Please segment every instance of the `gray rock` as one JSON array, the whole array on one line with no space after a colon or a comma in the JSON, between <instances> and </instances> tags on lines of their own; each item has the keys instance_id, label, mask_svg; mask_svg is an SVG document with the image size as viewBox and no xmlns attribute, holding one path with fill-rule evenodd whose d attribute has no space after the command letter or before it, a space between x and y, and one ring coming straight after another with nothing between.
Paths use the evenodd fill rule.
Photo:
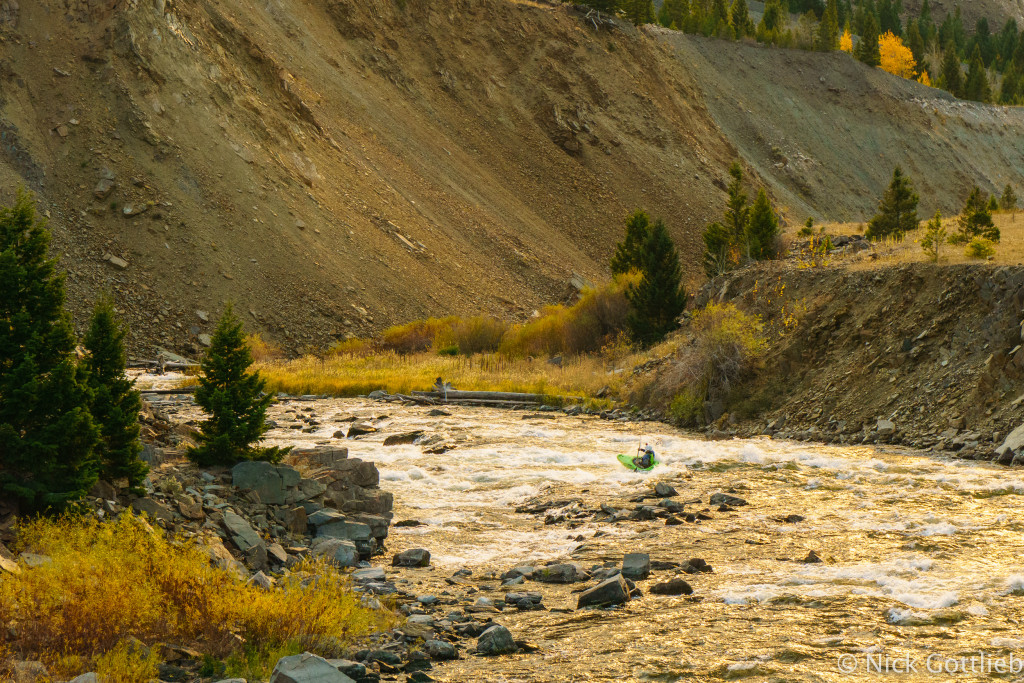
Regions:
<instances>
[{"instance_id":1,"label":"gray rock","mask_svg":"<svg viewBox=\"0 0 1024 683\"><path fill-rule=\"evenodd\" d=\"M116 183L112 179L106 178L101 178L95 187L93 192L95 197L99 200L104 200L110 195Z\"/></svg>"},{"instance_id":2,"label":"gray rock","mask_svg":"<svg viewBox=\"0 0 1024 683\"><path fill-rule=\"evenodd\" d=\"M483 655L489 656L507 654L517 652L518 648L510 632L503 626L495 624L483 632L479 637L477 643L477 652Z\"/></svg>"},{"instance_id":3,"label":"gray rock","mask_svg":"<svg viewBox=\"0 0 1024 683\"><path fill-rule=\"evenodd\" d=\"M248 551L252 548L261 547L265 548L264 541L247 521L235 513L230 511L225 511L223 518L223 525L230 535L236 546L244 553Z\"/></svg>"},{"instance_id":4,"label":"gray rock","mask_svg":"<svg viewBox=\"0 0 1024 683\"><path fill-rule=\"evenodd\" d=\"M159 521L173 521L174 515L170 509L155 500L151 498L146 497L144 498L138 498L132 501L131 506L134 512L141 515L143 514Z\"/></svg>"},{"instance_id":5,"label":"gray rock","mask_svg":"<svg viewBox=\"0 0 1024 683\"><path fill-rule=\"evenodd\" d=\"M715 493L710 496L710 505L716 505L741 506L748 504L746 500L738 497L723 493Z\"/></svg>"},{"instance_id":6,"label":"gray rock","mask_svg":"<svg viewBox=\"0 0 1024 683\"><path fill-rule=\"evenodd\" d=\"M335 510L327 509L320 509L307 516L308 524L317 527L337 522L343 522L347 519L345 515Z\"/></svg>"},{"instance_id":7,"label":"gray rock","mask_svg":"<svg viewBox=\"0 0 1024 683\"><path fill-rule=\"evenodd\" d=\"M350 438L357 436L369 434L376 432L377 428L365 422L355 422L350 425L347 431L346 436Z\"/></svg>"},{"instance_id":8,"label":"gray rock","mask_svg":"<svg viewBox=\"0 0 1024 683\"><path fill-rule=\"evenodd\" d=\"M371 582L386 581L386 575L383 569L378 567L372 567L370 568L358 569L352 573L353 580L357 582Z\"/></svg>"},{"instance_id":9,"label":"gray rock","mask_svg":"<svg viewBox=\"0 0 1024 683\"><path fill-rule=\"evenodd\" d=\"M448 642L435 639L431 639L426 641L423 646L424 651L434 660L442 661L455 660L458 656L456 650L453 644Z\"/></svg>"},{"instance_id":10,"label":"gray rock","mask_svg":"<svg viewBox=\"0 0 1024 683\"><path fill-rule=\"evenodd\" d=\"M308 516L305 509L300 506L287 511L281 515L281 519L285 527L289 532L297 534L306 534L308 523Z\"/></svg>"},{"instance_id":11,"label":"gray rock","mask_svg":"<svg viewBox=\"0 0 1024 683\"><path fill-rule=\"evenodd\" d=\"M876 430L879 435L884 436L891 436L895 431L895 425L892 421L885 419L878 419L876 426Z\"/></svg>"},{"instance_id":12,"label":"gray rock","mask_svg":"<svg viewBox=\"0 0 1024 683\"><path fill-rule=\"evenodd\" d=\"M506 580L531 576L535 569L533 566L519 566L503 573L500 578Z\"/></svg>"},{"instance_id":13,"label":"gray rock","mask_svg":"<svg viewBox=\"0 0 1024 683\"><path fill-rule=\"evenodd\" d=\"M232 484L240 489L255 491L259 496L261 502L276 505L284 505L288 498L288 489L299 486L301 477L297 469L287 465L274 465L270 463L261 461L244 461L239 463L232 468Z\"/></svg>"},{"instance_id":14,"label":"gray rock","mask_svg":"<svg viewBox=\"0 0 1024 683\"><path fill-rule=\"evenodd\" d=\"M311 466L324 467L329 467L334 465L348 457L348 449L345 447L324 446L315 448L292 451L290 455L294 458L298 459Z\"/></svg>"},{"instance_id":15,"label":"gray rock","mask_svg":"<svg viewBox=\"0 0 1024 683\"><path fill-rule=\"evenodd\" d=\"M70 681L68 683L99 683L98 674L91 672L79 675Z\"/></svg>"},{"instance_id":16,"label":"gray rock","mask_svg":"<svg viewBox=\"0 0 1024 683\"><path fill-rule=\"evenodd\" d=\"M347 539L354 541L368 541L374 537L369 526L365 524L346 521L338 521L322 525L317 528L317 537L323 537Z\"/></svg>"},{"instance_id":17,"label":"gray rock","mask_svg":"<svg viewBox=\"0 0 1024 683\"><path fill-rule=\"evenodd\" d=\"M425 433L421 430L417 430L388 436L384 439L383 444L385 446L404 445L413 443Z\"/></svg>"},{"instance_id":18,"label":"gray rock","mask_svg":"<svg viewBox=\"0 0 1024 683\"><path fill-rule=\"evenodd\" d=\"M664 498L678 495L676 489L670 485L660 482L655 485L655 494L659 497Z\"/></svg>"},{"instance_id":19,"label":"gray rock","mask_svg":"<svg viewBox=\"0 0 1024 683\"><path fill-rule=\"evenodd\" d=\"M1024 448L1024 423L1009 433L1009 434L997 450L1001 455L1006 451L1021 452Z\"/></svg>"},{"instance_id":20,"label":"gray rock","mask_svg":"<svg viewBox=\"0 0 1024 683\"><path fill-rule=\"evenodd\" d=\"M629 553L624 556L621 573L624 577L634 580L641 580L645 579L649 576L651 568L650 555L645 553Z\"/></svg>"},{"instance_id":21,"label":"gray rock","mask_svg":"<svg viewBox=\"0 0 1024 683\"><path fill-rule=\"evenodd\" d=\"M266 547L268 558L279 564L285 564L288 562L289 556L282 546L278 543L273 543Z\"/></svg>"},{"instance_id":22,"label":"gray rock","mask_svg":"<svg viewBox=\"0 0 1024 683\"><path fill-rule=\"evenodd\" d=\"M336 490L340 487L351 486L370 488L378 486L379 482L379 472L374 463L355 458L346 458L331 466L332 474L334 481L328 485L328 490Z\"/></svg>"},{"instance_id":23,"label":"gray rock","mask_svg":"<svg viewBox=\"0 0 1024 683\"><path fill-rule=\"evenodd\" d=\"M430 554L428 550L424 549L409 549L396 554L393 558L392 566L415 567L425 567L430 565Z\"/></svg>"},{"instance_id":24,"label":"gray rock","mask_svg":"<svg viewBox=\"0 0 1024 683\"><path fill-rule=\"evenodd\" d=\"M325 659L307 652L303 654L284 657L278 661L270 677L270 683L354 683L354 681Z\"/></svg>"},{"instance_id":25,"label":"gray rock","mask_svg":"<svg viewBox=\"0 0 1024 683\"><path fill-rule=\"evenodd\" d=\"M337 566L342 567L353 567L357 565L359 560L359 553L355 545L352 541L333 538L327 538L314 545L312 550L315 556L324 557Z\"/></svg>"},{"instance_id":26,"label":"gray rock","mask_svg":"<svg viewBox=\"0 0 1024 683\"><path fill-rule=\"evenodd\" d=\"M572 563L567 563L563 564L557 564L539 568L532 573L531 578L534 580L546 583L561 583L563 584L574 583L585 579L585 573L579 565Z\"/></svg>"},{"instance_id":27,"label":"gray rock","mask_svg":"<svg viewBox=\"0 0 1024 683\"><path fill-rule=\"evenodd\" d=\"M379 515L363 514L351 514L349 518L352 521L364 524L370 528L372 536L380 541L388 537L390 522L388 518Z\"/></svg>"},{"instance_id":28,"label":"gray rock","mask_svg":"<svg viewBox=\"0 0 1024 683\"><path fill-rule=\"evenodd\" d=\"M684 580L680 578L675 578L665 582L659 583L654 585L649 588L650 593L658 595L689 595L693 593L692 587Z\"/></svg>"},{"instance_id":29,"label":"gray rock","mask_svg":"<svg viewBox=\"0 0 1024 683\"><path fill-rule=\"evenodd\" d=\"M605 580L580 594L578 600L578 609L590 607L603 607L622 604L630 600L630 591L624 579L620 574Z\"/></svg>"},{"instance_id":30,"label":"gray rock","mask_svg":"<svg viewBox=\"0 0 1024 683\"><path fill-rule=\"evenodd\" d=\"M538 608L542 601L542 594L535 592L510 592L505 595L505 600L506 604L515 606L521 610L529 610Z\"/></svg>"},{"instance_id":31,"label":"gray rock","mask_svg":"<svg viewBox=\"0 0 1024 683\"><path fill-rule=\"evenodd\" d=\"M366 666L360 663L342 659L328 659L327 661L333 666L346 675L356 680L365 678L367 673Z\"/></svg>"}]
</instances>

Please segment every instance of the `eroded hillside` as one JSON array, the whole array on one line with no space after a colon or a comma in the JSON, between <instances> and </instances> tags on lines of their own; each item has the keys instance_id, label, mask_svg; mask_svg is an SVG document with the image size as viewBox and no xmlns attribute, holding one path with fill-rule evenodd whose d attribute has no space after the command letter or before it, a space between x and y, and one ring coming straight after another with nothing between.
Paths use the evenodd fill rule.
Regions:
<instances>
[{"instance_id":1,"label":"eroded hillside","mask_svg":"<svg viewBox=\"0 0 1024 683\"><path fill-rule=\"evenodd\" d=\"M722 209L727 165L739 152L797 220L808 212L830 217L858 216L870 208L897 161L922 176L922 196L959 195L969 181L1019 182L1023 170L1020 115L1008 110L951 103L946 95L867 69L842 55L797 54L612 25L595 26L570 7L492 0L424 2L324 0L48 0L5 3L0 18L0 192L6 202L20 183L35 191L49 215L79 318L99 292L112 289L133 327L136 350L155 343L190 351L227 299L235 301L251 327L297 350L416 317L453 312L519 317L570 294L573 272L593 281L603 278L625 212L640 205L665 218L681 246L691 281L699 280L699 230Z\"/></svg>"}]
</instances>

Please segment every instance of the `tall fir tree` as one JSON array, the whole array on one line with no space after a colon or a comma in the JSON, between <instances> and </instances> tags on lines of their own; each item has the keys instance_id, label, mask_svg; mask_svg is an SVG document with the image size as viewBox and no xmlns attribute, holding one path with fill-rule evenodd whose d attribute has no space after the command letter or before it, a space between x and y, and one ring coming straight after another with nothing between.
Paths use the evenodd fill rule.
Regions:
<instances>
[{"instance_id":1,"label":"tall fir tree","mask_svg":"<svg viewBox=\"0 0 1024 683\"><path fill-rule=\"evenodd\" d=\"M624 241L618 243L610 264L613 275L627 273L632 270L641 270L644 245L650 233L650 220L648 214L642 210L638 209L626 217Z\"/></svg>"},{"instance_id":2,"label":"tall fir tree","mask_svg":"<svg viewBox=\"0 0 1024 683\"><path fill-rule=\"evenodd\" d=\"M0 207L0 321L0 435L0 493L18 502L22 512L56 511L83 497L97 479L94 450L99 434L89 412L89 393L84 370L74 361L75 338L65 304L64 276L56 271L56 260L48 258L50 236L43 220L37 217L32 197L21 191L12 207Z\"/></svg>"},{"instance_id":3,"label":"tall fir tree","mask_svg":"<svg viewBox=\"0 0 1024 683\"><path fill-rule=\"evenodd\" d=\"M1015 66L1011 63L1007 68L1003 76L1000 88L999 103L1007 105L1012 105L1017 103L1020 97L1020 76L1017 71Z\"/></svg>"},{"instance_id":4,"label":"tall fir tree","mask_svg":"<svg viewBox=\"0 0 1024 683\"><path fill-rule=\"evenodd\" d=\"M926 50L933 44L937 35L937 29L931 14L929 0L923 0L921 10L917 22L918 31L924 42Z\"/></svg>"},{"instance_id":5,"label":"tall fir tree","mask_svg":"<svg viewBox=\"0 0 1024 683\"><path fill-rule=\"evenodd\" d=\"M689 5L688 0L665 0L659 12L658 20L660 24L668 28L673 28L681 31L685 30L687 18L689 14Z\"/></svg>"},{"instance_id":6,"label":"tall fir tree","mask_svg":"<svg viewBox=\"0 0 1024 683\"><path fill-rule=\"evenodd\" d=\"M1016 195L1011 185L1008 182L1000 198L1000 208L1004 211L1016 211L1018 200Z\"/></svg>"},{"instance_id":7,"label":"tall fir tree","mask_svg":"<svg viewBox=\"0 0 1024 683\"><path fill-rule=\"evenodd\" d=\"M967 99L982 102L987 102L991 100L991 89L989 84L986 70L981 53L981 49L979 45L975 45L969 66L967 77L964 86L964 97Z\"/></svg>"},{"instance_id":8,"label":"tall fir tree","mask_svg":"<svg viewBox=\"0 0 1024 683\"><path fill-rule=\"evenodd\" d=\"M756 28L749 14L749 8L746 0L734 0L730 9L730 21L733 32L736 39L741 39L745 37L754 35Z\"/></svg>"},{"instance_id":9,"label":"tall fir tree","mask_svg":"<svg viewBox=\"0 0 1024 683\"><path fill-rule=\"evenodd\" d=\"M819 25L817 40L817 48L822 51L834 51L839 49L839 27L838 8L836 0L828 0L825 11Z\"/></svg>"},{"instance_id":10,"label":"tall fir tree","mask_svg":"<svg viewBox=\"0 0 1024 683\"><path fill-rule=\"evenodd\" d=\"M995 242L1000 241L1000 231L994 224L989 207L989 202L986 196L979 187L974 185L958 218L959 234L955 236L955 241L963 244L969 242L973 237L980 236Z\"/></svg>"},{"instance_id":11,"label":"tall fir tree","mask_svg":"<svg viewBox=\"0 0 1024 683\"><path fill-rule=\"evenodd\" d=\"M925 44L923 38L920 33L917 22L909 22L907 30L907 47L911 50L916 66L916 70L917 74L927 70L925 54Z\"/></svg>"},{"instance_id":12,"label":"tall fir tree","mask_svg":"<svg viewBox=\"0 0 1024 683\"><path fill-rule=\"evenodd\" d=\"M941 87L957 97L963 97L964 91L961 64L954 42L951 40L946 43L941 70L940 87Z\"/></svg>"},{"instance_id":13,"label":"tall fir tree","mask_svg":"<svg viewBox=\"0 0 1024 683\"><path fill-rule=\"evenodd\" d=\"M861 39L855 49L855 57L860 61L871 66L878 66L881 62L879 47L879 33L878 22L873 14L867 14L864 21L865 27L861 35Z\"/></svg>"},{"instance_id":14,"label":"tall fir tree","mask_svg":"<svg viewBox=\"0 0 1024 683\"><path fill-rule=\"evenodd\" d=\"M199 384L195 394L195 402L209 415L200 425L199 446L189 450L188 456L199 466L231 465L244 460L279 461L287 449L259 447L259 443L269 427L266 423L266 410L273 401L273 396L265 392L265 382L258 372L248 370L254 361L245 340L242 324L229 305L220 320L211 341L211 346L201 362Z\"/></svg>"},{"instance_id":15,"label":"tall fir tree","mask_svg":"<svg viewBox=\"0 0 1024 683\"><path fill-rule=\"evenodd\" d=\"M87 354L82 362L87 371L92 395L90 411L100 431L100 439L96 451L99 462L100 476L107 481L126 479L130 489L137 493L144 491L141 486L149 468L139 457L141 450L139 416L141 405L140 394L125 374L126 356L124 342L126 330L116 317L112 300L104 298L95 306L83 344Z\"/></svg>"},{"instance_id":16,"label":"tall fir tree","mask_svg":"<svg viewBox=\"0 0 1024 683\"><path fill-rule=\"evenodd\" d=\"M739 161L735 161L730 165L729 172L732 179L727 188L728 198L727 207L724 214L725 224L731 235L731 240L734 245L741 245L745 239L747 222L750 210L747 194L743 191L743 172Z\"/></svg>"},{"instance_id":17,"label":"tall fir tree","mask_svg":"<svg viewBox=\"0 0 1024 683\"><path fill-rule=\"evenodd\" d=\"M763 260L772 258L776 255L779 232L778 218L764 189L761 188L749 212L746 230L747 257L757 260Z\"/></svg>"},{"instance_id":18,"label":"tall fir tree","mask_svg":"<svg viewBox=\"0 0 1024 683\"><path fill-rule=\"evenodd\" d=\"M656 15L654 5L652 0L620 0L620 6L627 18L635 25L640 25L650 23L655 21Z\"/></svg>"},{"instance_id":19,"label":"tall fir tree","mask_svg":"<svg viewBox=\"0 0 1024 683\"><path fill-rule=\"evenodd\" d=\"M626 295L631 307L627 317L627 323L635 340L644 345L650 345L662 339L669 332L678 327L677 319L686 306L686 293L682 283L682 272L676 248L662 220L656 220L644 245L644 255L640 282L627 290Z\"/></svg>"},{"instance_id":20,"label":"tall fir tree","mask_svg":"<svg viewBox=\"0 0 1024 683\"><path fill-rule=\"evenodd\" d=\"M905 233L918 227L919 221L916 212L919 199L909 178L904 175L900 167L896 166L893 172L892 180L881 198L876 216L870 221L865 235L870 239L879 239L887 237L902 238Z\"/></svg>"}]
</instances>

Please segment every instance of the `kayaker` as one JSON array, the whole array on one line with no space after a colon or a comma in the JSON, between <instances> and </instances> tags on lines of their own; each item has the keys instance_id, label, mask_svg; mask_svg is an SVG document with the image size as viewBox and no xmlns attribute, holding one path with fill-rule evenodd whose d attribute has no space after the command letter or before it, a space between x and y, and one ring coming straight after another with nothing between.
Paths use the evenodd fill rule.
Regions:
<instances>
[{"instance_id":1,"label":"kayaker","mask_svg":"<svg viewBox=\"0 0 1024 683\"><path fill-rule=\"evenodd\" d=\"M655 452L648 442L643 446L642 455L635 456L633 460L636 467L640 469L647 469L653 465L655 458Z\"/></svg>"}]
</instances>

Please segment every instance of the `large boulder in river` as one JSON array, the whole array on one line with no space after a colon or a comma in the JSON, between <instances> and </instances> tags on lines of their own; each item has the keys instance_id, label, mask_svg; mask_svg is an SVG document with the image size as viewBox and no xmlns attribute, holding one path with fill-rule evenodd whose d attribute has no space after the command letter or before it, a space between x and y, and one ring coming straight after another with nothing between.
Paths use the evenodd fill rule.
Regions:
<instances>
[{"instance_id":1,"label":"large boulder in river","mask_svg":"<svg viewBox=\"0 0 1024 683\"><path fill-rule=\"evenodd\" d=\"M530 577L534 580L547 583L560 583L564 584L575 583L584 580L586 577L584 570L578 565L574 563L558 564L550 565L536 569Z\"/></svg>"},{"instance_id":2,"label":"large boulder in river","mask_svg":"<svg viewBox=\"0 0 1024 683\"><path fill-rule=\"evenodd\" d=\"M645 579L649 576L651 569L651 563L649 554L643 553L629 553L624 556L621 573L626 578L634 580L641 580Z\"/></svg>"},{"instance_id":3,"label":"large boulder in river","mask_svg":"<svg viewBox=\"0 0 1024 683\"><path fill-rule=\"evenodd\" d=\"M630 600L630 590L625 580L620 574L607 579L580 594L578 600L578 609L590 607L604 607L622 604Z\"/></svg>"},{"instance_id":4,"label":"large boulder in river","mask_svg":"<svg viewBox=\"0 0 1024 683\"><path fill-rule=\"evenodd\" d=\"M487 629L479 636L476 649L479 654L490 656L514 653L519 649L510 632L503 626L496 624Z\"/></svg>"},{"instance_id":5,"label":"large boulder in river","mask_svg":"<svg viewBox=\"0 0 1024 683\"><path fill-rule=\"evenodd\" d=\"M354 681L325 659L307 652L302 654L285 657L278 661L270 677L270 683L354 683Z\"/></svg>"},{"instance_id":6,"label":"large boulder in river","mask_svg":"<svg viewBox=\"0 0 1024 683\"><path fill-rule=\"evenodd\" d=\"M393 558L392 565L404 567L427 567L430 563L430 554L428 550L424 549L411 549L397 553Z\"/></svg>"}]
</instances>

